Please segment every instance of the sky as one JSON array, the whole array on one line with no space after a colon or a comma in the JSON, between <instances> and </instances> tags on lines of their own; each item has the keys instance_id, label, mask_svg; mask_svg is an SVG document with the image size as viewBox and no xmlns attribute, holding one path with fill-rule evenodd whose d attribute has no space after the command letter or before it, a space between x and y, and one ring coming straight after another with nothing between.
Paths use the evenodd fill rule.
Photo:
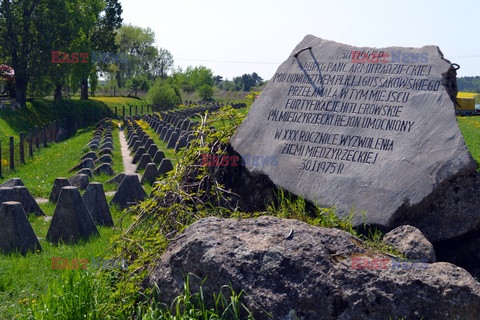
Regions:
<instances>
[{"instance_id":1,"label":"sky","mask_svg":"<svg viewBox=\"0 0 480 320\"><path fill-rule=\"evenodd\" d=\"M157 46L169 50L173 55L175 67L182 67L203 65L213 70L214 74L230 79L243 74L255 72L265 80L269 80L282 62L286 60L297 44L308 34L346 44L381 48L389 46L420 47L427 45L437 45L443 53L445 58L460 65L457 76L480 76L480 47L479 30L480 0L459 0L455 1L437 0L366 1L334 0L242 0L238 1L224 0L120 0L123 8L123 22L144 28L149 27L155 32Z\"/></svg>"}]
</instances>

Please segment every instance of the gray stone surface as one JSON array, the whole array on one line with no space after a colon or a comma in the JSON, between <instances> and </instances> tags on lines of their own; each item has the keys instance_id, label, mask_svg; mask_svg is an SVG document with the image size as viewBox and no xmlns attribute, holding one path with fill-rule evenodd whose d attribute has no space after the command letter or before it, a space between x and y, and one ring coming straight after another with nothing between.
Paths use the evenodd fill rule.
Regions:
<instances>
[{"instance_id":1,"label":"gray stone surface","mask_svg":"<svg viewBox=\"0 0 480 320\"><path fill-rule=\"evenodd\" d=\"M384 48L359 48L306 35L277 71L262 93L253 104L247 116L231 140L232 147L243 157L251 159L245 163L250 172L267 175L275 184L322 206L337 206L340 216L347 216L353 207L355 214L353 222L358 226L364 223L362 211L366 213L366 223L390 229L402 224L416 225L432 241L450 239L480 228L480 204L473 210L444 210L434 205L439 198L454 205L455 197L448 193L432 196L436 191L448 187L453 179L466 180L470 174L476 174L476 165L467 148L457 125L453 100L456 94L455 71L436 45L417 48L390 47ZM351 58L354 51L370 51L370 60L359 62ZM434 235L415 223L427 213L434 217L422 225L440 233ZM455 221L461 221L462 225L458 228ZM374 52L383 57L375 59ZM307 47L312 48L298 52Z\"/></svg>"},{"instance_id":2,"label":"gray stone surface","mask_svg":"<svg viewBox=\"0 0 480 320\"><path fill-rule=\"evenodd\" d=\"M59 178L56 178L49 197L49 201L52 203L56 203L60 194L60 192L63 187L70 186L70 184L67 178L61 177L57 177Z\"/></svg>"},{"instance_id":3,"label":"gray stone surface","mask_svg":"<svg viewBox=\"0 0 480 320\"><path fill-rule=\"evenodd\" d=\"M131 205L135 204L144 200L147 195L140 183L139 178L136 174L127 174L120 184L116 193L109 204L114 205L118 205L121 209L125 209Z\"/></svg>"},{"instance_id":4,"label":"gray stone surface","mask_svg":"<svg viewBox=\"0 0 480 320\"><path fill-rule=\"evenodd\" d=\"M77 174L69 178L68 179L70 185L78 188L82 190L85 190L87 187L89 183L89 178L87 175L83 174Z\"/></svg>"},{"instance_id":5,"label":"gray stone surface","mask_svg":"<svg viewBox=\"0 0 480 320\"><path fill-rule=\"evenodd\" d=\"M87 240L93 236L99 236L99 233L91 216L79 192L78 188L70 186L62 188L54 213L46 238L51 243L58 243L62 242L71 244L76 243L81 240Z\"/></svg>"},{"instance_id":6,"label":"gray stone surface","mask_svg":"<svg viewBox=\"0 0 480 320\"><path fill-rule=\"evenodd\" d=\"M148 163L144 172L141 180L141 184L148 183L151 185L153 185L153 184L158 177L160 177L160 175L157 168L155 163Z\"/></svg>"},{"instance_id":7,"label":"gray stone surface","mask_svg":"<svg viewBox=\"0 0 480 320\"><path fill-rule=\"evenodd\" d=\"M383 240L386 243L394 247L405 255L409 259L418 259L430 262L436 262L435 250L433 246L425 237L420 230L412 226L407 225L403 225L392 230L384 235Z\"/></svg>"},{"instance_id":8,"label":"gray stone surface","mask_svg":"<svg viewBox=\"0 0 480 320\"><path fill-rule=\"evenodd\" d=\"M88 186L83 196L83 200L88 210L94 221L98 225L111 227L114 225L110 210L107 202L102 184L97 182L91 182Z\"/></svg>"},{"instance_id":9,"label":"gray stone surface","mask_svg":"<svg viewBox=\"0 0 480 320\"><path fill-rule=\"evenodd\" d=\"M8 254L9 253L19 252L20 254L25 255L29 252L34 252L41 249L41 246L38 240L22 206L19 202L9 201L2 203L0 209L0 250L4 253Z\"/></svg>"},{"instance_id":10,"label":"gray stone surface","mask_svg":"<svg viewBox=\"0 0 480 320\"><path fill-rule=\"evenodd\" d=\"M388 257L365 248L358 239L341 230L314 227L298 221L268 217L256 219L221 219L212 217L195 222L170 243L165 252L147 279L146 285L151 287L155 283L162 289L161 302L171 305L172 301L182 292L185 276L191 272L198 277L190 276L190 290L197 293L198 284L204 280L203 293L211 305L213 293L218 293L224 285L231 285L236 292L246 291L242 301L248 306L257 320L270 319L280 320L289 319L318 320L350 319L361 320L384 319L461 319L476 320L480 312L480 284L463 269L448 263L423 264L408 268L400 267ZM264 312L273 313L269 318Z\"/></svg>"}]
</instances>

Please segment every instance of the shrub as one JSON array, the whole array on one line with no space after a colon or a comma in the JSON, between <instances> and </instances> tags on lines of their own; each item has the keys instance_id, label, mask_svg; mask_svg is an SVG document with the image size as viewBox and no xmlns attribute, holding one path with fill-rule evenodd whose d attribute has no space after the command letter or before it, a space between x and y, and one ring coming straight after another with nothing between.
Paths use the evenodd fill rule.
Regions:
<instances>
[{"instance_id":1,"label":"shrub","mask_svg":"<svg viewBox=\"0 0 480 320\"><path fill-rule=\"evenodd\" d=\"M179 91L172 86L167 84L162 83L161 81L157 81L153 87L149 90L147 95L147 99L150 103L154 105L157 110L165 110L173 108L177 106L181 103L181 99Z\"/></svg>"},{"instance_id":2,"label":"shrub","mask_svg":"<svg viewBox=\"0 0 480 320\"><path fill-rule=\"evenodd\" d=\"M204 84L198 88L198 93L202 100L210 100L213 96L214 91L212 86L208 85L209 84Z\"/></svg>"}]
</instances>

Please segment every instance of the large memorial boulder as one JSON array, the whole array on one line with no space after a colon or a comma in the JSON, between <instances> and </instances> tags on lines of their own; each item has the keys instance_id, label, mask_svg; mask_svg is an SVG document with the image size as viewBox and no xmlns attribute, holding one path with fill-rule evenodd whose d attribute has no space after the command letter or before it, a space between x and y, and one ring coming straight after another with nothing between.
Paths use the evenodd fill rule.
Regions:
<instances>
[{"instance_id":1,"label":"large memorial boulder","mask_svg":"<svg viewBox=\"0 0 480 320\"><path fill-rule=\"evenodd\" d=\"M41 249L41 246L38 240L22 206L19 202L12 201L2 202L0 209L0 250L4 253L11 253L18 252L23 255L26 255L29 251L34 252Z\"/></svg>"},{"instance_id":2,"label":"large memorial boulder","mask_svg":"<svg viewBox=\"0 0 480 320\"><path fill-rule=\"evenodd\" d=\"M192 273L189 284L192 292L198 292L199 284L203 282L203 294L209 307L214 304L211 297L226 285L231 285L236 292L245 291L242 302L246 304L256 320L279 319L303 319L307 320L334 319L351 319L360 320L383 319L477 319L480 312L480 284L465 270L449 263L404 263L384 254L376 253L363 245L359 239L342 230L315 227L296 220L265 217L254 219L222 219L211 217L195 222L172 241L145 281L146 286L162 288L159 302L170 306L182 291L186 275ZM248 319L246 315L238 318Z\"/></svg>"},{"instance_id":3,"label":"large memorial boulder","mask_svg":"<svg viewBox=\"0 0 480 320\"><path fill-rule=\"evenodd\" d=\"M266 175L275 184L322 206L336 206L339 215L346 217L353 210L354 214L353 223L358 226L365 222L388 230L403 224L408 224L419 228L429 240L435 242L455 238L480 228L480 204L474 195L480 186L475 163L466 146L457 124L454 105L456 93L456 66L447 61L438 47L428 46L417 48L392 47L380 48L356 47L310 36L304 38L280 67L251 107L249 113L231 140L232 147L245 159L246 168L253 174Z\"/></svg>"},{"instance_id":4,"label":"large memorial boulder","mask_svg":"<svg viewBox=\"0 0 480 320\"><path fill-rule=\"evenodd\" d=\"M82 198L78 188L70 186L62 188L52 219L46 238L49 242L54 243L64 242L67 243L75 243L81 240L87 240L93 236L99 236L99 233L91 216Z\"/></svg>"},{"instance_id":5,"label":"large memorial boulder","mask_svg":"<svg viewBox=\"0 0 480 320\"><path fill-rule=\"evenodd\" d=\"M107 226L110 227L114 225L113 221L108 204L106 198L102 184L97 182L91 182L88 186L83 196L83 200L93 219L97 225Z\"/></svg>"}]
</instances>

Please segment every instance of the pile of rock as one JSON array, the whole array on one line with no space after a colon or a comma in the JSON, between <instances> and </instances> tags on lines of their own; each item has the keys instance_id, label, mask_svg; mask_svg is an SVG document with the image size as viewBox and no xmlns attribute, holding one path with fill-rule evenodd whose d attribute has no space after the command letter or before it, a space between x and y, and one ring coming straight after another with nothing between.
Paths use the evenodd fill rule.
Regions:
<instances>
[{"instance_id":1,"label":"pile of rock","mask_svg":"<svg viewBox=\"0 0 480 320\"><path fill-rule=\"evenodd\" d=\"M406 254L418 260L401 261L388 255L375 252L363 245L361 240L342 230L316 227L294 220L262 217L257 219L229 219L209 218L198 220L173 240L148 278L147 286L157 285L162 290L161 301L169 306L182 291L186 275L190 274L190 289L195 293L203 281L203 294L213 306L212 295L221 291L223 286L230 284L236 292L245 291L244 302L253 313L255 319L303 319L307 320L328 319L477 319L480 312L480 284L465 270L449 263L427 263L426 259L432 259L431 244L415 230L408 227L396 231L388 237L404 249ZM421 244L425 251L410 252L413 244Z\"/></svg>"}]
</instances>

